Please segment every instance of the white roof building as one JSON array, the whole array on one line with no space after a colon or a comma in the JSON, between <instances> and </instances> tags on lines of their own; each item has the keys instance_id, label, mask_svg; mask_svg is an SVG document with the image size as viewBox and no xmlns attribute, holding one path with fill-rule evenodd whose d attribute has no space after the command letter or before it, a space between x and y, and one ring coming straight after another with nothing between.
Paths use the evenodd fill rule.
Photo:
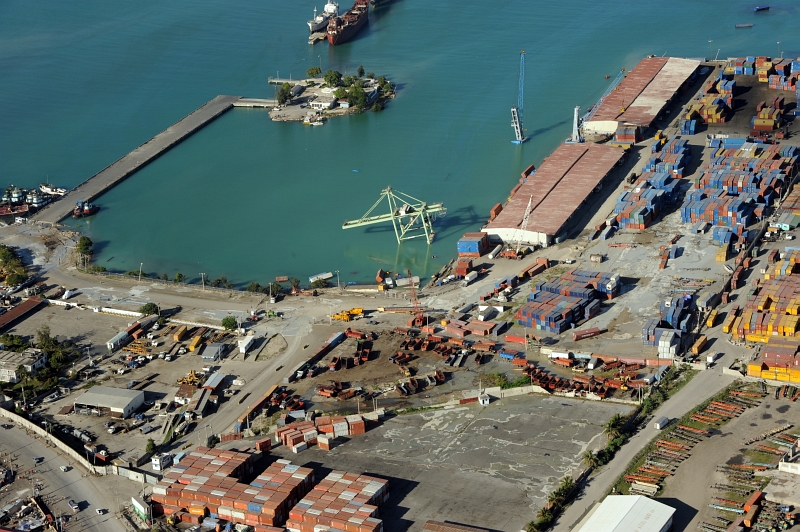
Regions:
<instances>
[{"instance_id":1,"label":"white roof building","mask_svg":"<svg viewBox=\"0 0 800 532\"><path fill-rule=\"evenodd\" d=\"M675 509L664 504L643 496L621 495L609 495L577 531L579 532L665 532L671 528Z\"/></svg>"},{"instance_id":2,"label":"white roof building","mask_svg":"<svg viewBox=\"0 0 800 532\"><path fill-rule=\"evenodd\" d=\"M85 392L75 400L74 407L76 411L83 409L93 409L109 413L115 417L127 418L132 414L143 404L145 395L143 391L132 390L103 386L94 386Z\"/></svg>"}]
</instances>

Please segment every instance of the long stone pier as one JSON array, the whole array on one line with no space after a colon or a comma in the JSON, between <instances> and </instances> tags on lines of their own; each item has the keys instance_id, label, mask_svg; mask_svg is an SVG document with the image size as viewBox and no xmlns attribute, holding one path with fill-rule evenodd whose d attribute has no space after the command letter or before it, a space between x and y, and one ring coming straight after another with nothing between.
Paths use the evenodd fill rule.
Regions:
<instances>
[{"instance_id":1,"label":"long stone pier","mask_svg":"<svg viewBox=\"0 0 800 532\"><path fill-rule=\"evenodd\" d=\"M89 178L58 200L51 203L32 217L32 221L56 223L71 215L77 200L92 201L183 140L213 120L233 107L234 103L240 100L241 96L219 95L181 120Z\"/></svg>"}]
</instances>

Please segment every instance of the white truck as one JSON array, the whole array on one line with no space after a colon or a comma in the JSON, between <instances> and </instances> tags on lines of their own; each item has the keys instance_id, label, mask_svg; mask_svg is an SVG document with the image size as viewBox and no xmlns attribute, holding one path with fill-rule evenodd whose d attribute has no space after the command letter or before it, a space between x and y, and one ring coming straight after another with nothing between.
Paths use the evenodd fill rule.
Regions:
<instances>
[{"instance_id":1,"label":"white truck","mask_svg":"<svg viewBox=\"0 0 800 532\"><path fill-rule=\"evenodd\" d=\"M472 271L467 274L462 281L462 286L466 287L467 286L472 282L478 278L478 272L474 271Z\"/></svg>"},{"instance_id":2,"label":"white truck","mask_svg":"<svg viewBox=\"0 0 800 532\"><path fill-rule=\"evenodd\" d=\"M669 425L670 421L669 417L661 416L654 421L653 426L656 430L661 430L665 428Z\"/></svg>"}]
</instances>

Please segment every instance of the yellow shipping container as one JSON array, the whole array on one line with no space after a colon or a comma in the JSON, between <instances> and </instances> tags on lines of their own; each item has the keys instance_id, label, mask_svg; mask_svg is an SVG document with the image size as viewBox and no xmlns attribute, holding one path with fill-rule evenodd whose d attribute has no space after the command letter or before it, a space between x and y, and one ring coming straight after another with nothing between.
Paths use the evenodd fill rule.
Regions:
<instances>
[{"instance_id":1,"label":"yellow shipping container","mask_svg":"<svg viewBox=\"0 0 800 532\"><path fill-rule=\"evenodd\" d=\"M792 367L794 368L790 368L790 377L793 379L800 379L800 368L798 368Z\"/></svg>"},{"instance_id":2,"label":"yellow shipping container","mask_svg":"<svg viewBox=\"0 0 800 532\"><path fill-rule=\"evenodd\" d=\"M706 326L709 327L714 327L715 322L718 314L718 309L713 309L715 310L712 310L707 319Z\"/></svg>"},{"instance_id":3,"label":"yellow shipping container","mask_svg":"<svg viewBox=\"0 0 800 532\"><path fill-rule=\"evenodd\" d=\"M725 320L723 324L722 329L723 333L728 334L730 334L733 327L733 325L737 317L733 315L729 315Z\"/></svg>"},{"instance_id":4,"label":"yellow shipping container","mask_svg":"<svg viewBox=\"0 0 800 532\"><path fill-rule=\"evenodd\" d=\"M182 340L187 331L187 327L185 325L181 325L173 334L173 340L177 342Z\"/></svg>"},{"instance_id":5,"label":"yellow shipping container","mask_svg":"<svg viewBox=\"0 0 800 532\"><path fill-rule=\"evenodd\" d=\"M189 345L189 351L195 351L195 349L197 349L200 344L202 340L202 336L197 336L193 338L192 339Z\"/></svg>"},{"instance_id":6,"label":"yellow shipping container","mask_svg":"<svg viewBox=\"0 0 800 532\"><path fill-rule=\"evenodd\" d=\"M769 340L769 336L767 335L753 333L751 334L745 334L745 340L752 342L756 342L767 343Z\"/></svg>"},{"instance_id":7,"label":"yellow shipping container","mask_svg":"<svg viewBox=\"0 0 800 532\"><path fill-rule=\"evenodd\" d=\"M744 326L744 330L748 332L750 325L752 318L752 311L748 310L743 313L742 319Z\"/></svg>"},{"instance_id":8,"label":"yellow shipping container","mask_svg":"<svg viewBox=\"0 0 800 532\"><path fill-rule=\"evenodd\" d=\"M747 372L748 376L760 377L762 372L762 365L759 363L751 363L747 365Z\"/></svg>"},{"instance_id":9,"label":"yellow shipping container","mask_svg":"<svg viewBox=\"0 0 800 532\"><path fill-rule=\"evenodd\" d=\"M790 381L788 382L795 383L800 383L800 376L796 377L792 376L790 376Z\"/></svg>"},{"instance_id":10,"label":"yellow shipping container","mask_svg":"<svg viewBox=\"0 0 800 532\"><path fill-rule=\"evenodd\" d=\"M692 353L697 355L701 352L707 341L707 337L703 335L699 337L691 348Z\"/></svg>"},{"instance_id":11,"label":"yellow shipping container","mask_svg":"<svg viewBox=\"0 0 800 532\"><path fill-rule=\"evenodd\" d=\"M776 373L776 380L783 382L789 382L790 378L789 374Z\"/></svg>"},{"instance_id":12,"label":"yellow shipping container","mask_svg":"<svg viewBox=\"0 0 800 532\"><path fill-rule=\"evenodd\" d=\"M771 335L773 332L773 328L777 334L776 320L780 317L776 314L771 314L768 321L767 326L767 333Z\"/></svg>"}]
</instances>

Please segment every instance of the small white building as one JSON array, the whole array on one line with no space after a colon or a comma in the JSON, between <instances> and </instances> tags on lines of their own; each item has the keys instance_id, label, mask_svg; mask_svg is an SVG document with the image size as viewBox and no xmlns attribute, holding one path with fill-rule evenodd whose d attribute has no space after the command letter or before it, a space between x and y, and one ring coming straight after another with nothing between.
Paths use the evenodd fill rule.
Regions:
<instances>
[{"instance_id":1,"label":"small white building","mask_svg":"<svg viewBox=\"0 0 800 532\"><path fill-rule=\"evenodd\" d=\"M38 369L45 367L47 360L47 355L44 351L33 348L29 348L19 353L4 350L0 352L0 382L18 383L21 379L20 366L30 375L35 375Z\"/></svg>"},{"instance_id":2,"label":"small white building","mask_svg":"<svg viewBox=\"0 0 800 532\"><path fill-rule=\"evenodd\" d=\"M322 111L330 109L334 107L338 99L333 96L325 95L321 95L313 101L309 103L309 107L315 110Z\"/></svg>"},{"instance_id":3,"label":"small white building","mask_svg":"<svg viewBox=\"0 0 800 532\"><path fill-rule=\"evenodd\" d=\"M666 532L671 529L675 509L664 504L643 496L623 495L609 495L594 511L578 530L578 532Z\"/></svg>"}]
</instances>

